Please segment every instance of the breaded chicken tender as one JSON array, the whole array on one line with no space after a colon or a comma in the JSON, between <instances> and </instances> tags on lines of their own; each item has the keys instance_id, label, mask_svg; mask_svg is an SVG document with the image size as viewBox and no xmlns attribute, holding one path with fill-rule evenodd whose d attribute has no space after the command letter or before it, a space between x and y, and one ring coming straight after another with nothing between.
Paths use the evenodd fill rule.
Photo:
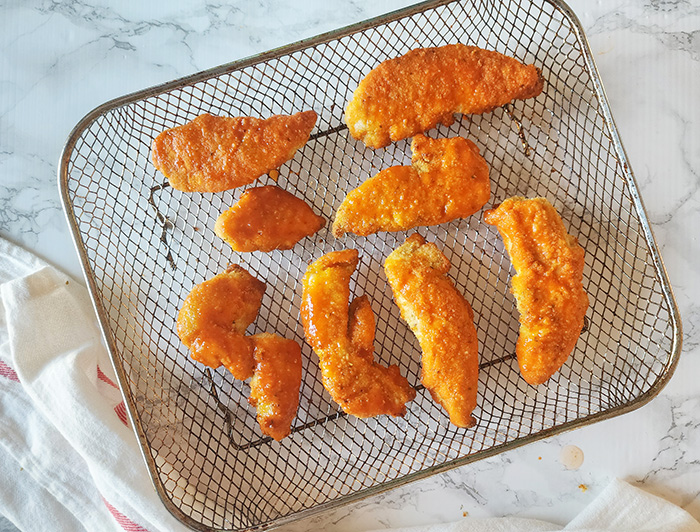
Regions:
<instances>
[{"instance_id":1,"label":"breaded chicken tender","mask_svg":"<svg viewBox=\"0 0 700 532\"><path fill-rule=\"evenodd\" d=\"M298 409L302 371L301 364L301 348L296 341L268 333L261 333L250 337L254 347L255 369L250 385L252 389L248 400L257 410L257 420L263 433L279 441L290 434L292 422Z\"/></svg>"},{"instance_id":2,"label":"breaded chicken tender","mask_svg":"<svg viewBox=\"0 0 700 532\"><path fill-rule=\"evenodd\" d=\"M349 305L350 292L349 285L351 276L359 262L357 250L346 249L329 253L321 257L309 266L303 279L303 290L301 316L307 340L319 357L324 387L346 413L362 418L385 414L402 417L406 411L406 403L414 399L416 392L401 374L397 366L384 367L373 360L375 320L368 300L364 296L356 299Z\"/></svg>"},{"instance_id":3,"label":"breaded chicken tender","mask_svg":"<svg viewBox=\"0 0 700 532\"><path fill-rule=\"evenodd\" d=\"M291 116L275 115L267 119L260 119L252 117L217 117L207 114L202 115L187 124L166 130L155 138L152 148L152 159L155 167L165 175L173 188L187 192L219 192L251 183L264 174L277 168L290 159L308 140L317 118L315 111L304 111Z\"/></svg>"},{"instance_id":4,"label":"breaded chicken tender","mask_svg":"<svg viewBox=\"0 0 700 532\"><path fill-rule=\"evenodd\" d=\"M257 419L263 433L279 441L288 435L299 404L299 392L301 381L301 348L297 342L267 333L246 336L245 331L257 316L266 285L237 265L230 265L226 271L194 287L186 299L178 315L177 330L180 339L190 350L193 359L213 368L224 365L236 379L245 380L252 376L249 402L257 408Z\"/></svg>"},{"instance_id":5,"label":"breaded chicken tender","mask_svg":"<svg viewBox=\"0 0 700 532\"><path fill-rule=\"evenodd\" d=\"M490 197L489 168L475 144L469 140L459 137L440 139L433 139L418 134L412 141L412 166L396 166L385 169L349 193L338 209L333 226L333 233L337 238L348 232L364 236L380 231L402 231L421 225L435 225L466 217L476 212L484 206Z\"/></svg>"},{"instance_id":6,"label":"breaded chicken tender","mask_svg":"<svg viewBox=\"0 0 700 532\"><path fill-rule=\"evenodd\" d=\"M582 284L584 261L584 251L575 237L568 234L559 215L551 204L544 198L527 199L520 197L511 197L495 208L486 212L484 218L487 224L495 225L501 234L517 274L512 279L512 292L515 296L520 317L520 330L516 348L516 352L522 376L529 383L535 385L542 384L558 371L571 354L580 335L589 302Z\"/></svg>"},{"instance_id":7,"label":"breaded chicken tender","mask_svg":"<svg viewBox=\"0 0 700 532\"><path fill-rule=\"evenodd\" d=\"M441 123L449 127L454 121L453 113L472 114L485 113L514 100L536 97L543 90L543 79L539 70L532 65L524 65L517 60L499 53L461 44L453 44L435 48L415 49L402 56L385 61L371 71L359 84L345 111L345 120L352 136L372 148L381 148L395 141L426 131Z\"/></svg>"},{"instance_id":8,"label":"breaded chicken tender","mask_svg":"<svg viewBox=\"0 0 700 532\"><path fill-rule=\"evenodd\" d=\"M450 267L450 262L434 243L428 243L418 234L414 234L386 258L384 268L402 317L417 337L422 350L422 383L430 392L434 400L444 408L449 415L451 423L459 427L471 427L476 423L471 414L477 403L478 371L478 342L473 311L470 305L446 275Z\"/></svg>"},{"instance_id":9,"label":"breaded chicken tender","mask_svg":"<svg viewBox=\"0 0 700 532\"><path fill-rule=\"evenodd\" d=\"M234 251L242 252L259 251L267 252L276 249L286 250L293 248L296 243L303 238L314 234L325 225L325 219L316 215L306 202L290 193L276 186L263 186L247 190L233 206L218 217L215 226L215 233L229 244Z\"/></svg>"},{"instance_id":10,"label":"breaded chicken tender","mask_svg":"<svg viewBox=\"0 0 700 532\"><path fill-rule=\"evenodd\" d=\"M193 359L213 368L223 365L238 379L245 380L253 375L254 365L253 344L245 334L246 329L255 319L259 310L266 285L254 277L239 265L230 265L227 270L204 282L195 286L185 300L179 312L177 322L177 333L184 344L189 348Z\"/></svg>"}]
</instances>

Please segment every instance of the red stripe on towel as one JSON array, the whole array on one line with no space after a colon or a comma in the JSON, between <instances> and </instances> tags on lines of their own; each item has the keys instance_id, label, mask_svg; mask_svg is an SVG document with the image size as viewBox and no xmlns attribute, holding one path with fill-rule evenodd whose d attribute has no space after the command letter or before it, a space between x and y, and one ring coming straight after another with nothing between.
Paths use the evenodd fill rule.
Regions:
<instances>
[{"instance_id":1,"label":"red stripe on towel","mask_svg":"<svg viewBox=\"0 0 700 532\"><path fill-rule=\"evenodd\" d=\"M124 401L121 401L114 409L114 410L117 415L124 425L128 427L128 419L125 405Z\"/></svg>"},{"instance_id":2,"label":"red stripe on towel","mask_svg":"<svg viewBox=\"0 0 700 532\"><path fill-rule=\"evenodd\" d=\"M121 513L115 508L103 497L103 501L109 511L112 515L116 521L122 528L124 530L128 532L149 532L147 529L130 520L130 519Z\"/></svg>"},{"instance_id":3,"label":"red stripe on towel","mask_svg":"<svg viewBox=\"0 0 700 532\"><path fill-rule=\"evenodd\" d=\"M9 379L16 382L20 382L19 378L16 372L9 366L5 362L0 360L0 375Z\"/></svg>"},{"instance_id":4,"label":"red stripe on towel","mask_svg":"<svg viewBox=\"0 0 700 532\"><path fill-rule=\"evenodd\" d=\"M102 381L110 385L115 388L118 388L117 384L112 381L101 369L98 364L97 366L97 377Z\"/></svg>"}]
</instances>

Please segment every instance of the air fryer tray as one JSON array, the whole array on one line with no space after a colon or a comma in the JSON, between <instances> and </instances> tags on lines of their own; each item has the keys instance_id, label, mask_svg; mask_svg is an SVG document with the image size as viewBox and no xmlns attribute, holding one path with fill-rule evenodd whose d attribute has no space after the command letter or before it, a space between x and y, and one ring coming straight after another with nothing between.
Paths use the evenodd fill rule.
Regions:
<instances>
[{"instance_id":1,"label":"air fryer tray","mask_svg":"<svg viewBox=\"0 0 700 532\"><path fill-rule=\"evenodd\" d=\"M582 29L569 8L559 0L439 0L426 3L109 102L89 114L76 126L65 147L59 175L63 200L95 306L142 450L158 494L173 515L196 530L240 530L275 526L576 427L625 412L650 400L670 377L680 352L680 320L668 281ZM287 251L236 253L212 232L216 217L239 197L243 189L214 194L184 193L171 189L150 161L150 145L157 133L203 114L264 117L313 109L320 115L310 141L281 170L276 184L304 199L330 221L347 192L381 169L410 161L409 140L374 151L349 136L342 112L358 82L378 63L414 48L459 43L494 49L540 67L546 81L542 95L478 116L462 116L451 126L430 131L433 136L463 135L475 141L491 168L492 205L512 195L545 196L556 206L569 230L586 250L584 286L591 300L584 330L572 355L560 371L543 386L531 387L520 377L514 353L519 324L509 281L513 272L496 229L483 223L482 212L456 222L417 230L444 251L453 265L449 275L474 308L481 359L476 428L456 429L420 384L420 348L400 316L382 269L383 259L409 235L402 233L333 239L329 226ZM275 332L303 345L303 379L300 405L291 436L279 443L261 435L248 400L249 384L234 380L224 369L210 370L192 361L174 331L177 312L192 286L224 270L229 263L237 263L268 284L261 310L250 332ZM363 420L343 414L322 387L317 357L305 342L299 319L301 279L308 263L326 253L347 247L358 248L362 260L351 287L353 294L368 294L377 319L375 357L384 364L396 364L419 392L404 418L381 417ZM274 182L267 176L252 186Z\"/></svg>"}]
</instances>

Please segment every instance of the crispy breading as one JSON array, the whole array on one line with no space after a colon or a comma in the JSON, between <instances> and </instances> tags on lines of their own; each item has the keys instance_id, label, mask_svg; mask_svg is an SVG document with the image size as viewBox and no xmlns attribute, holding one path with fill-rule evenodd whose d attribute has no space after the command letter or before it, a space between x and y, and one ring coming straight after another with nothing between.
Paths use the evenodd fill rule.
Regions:
<instances>
[{"instance_id":1,"label":"crispy breading","mask_svg":"<svg viewBox=\"0 0 700 532\"><path fill-rule=\"evenodd\" d=\"M496 52L460 44L453 44L435 48L415 49L402 56L385 61L371 71L359 84L345 111L345 120L352 136L374 149L428 130L441 123L448 126L454 122L453 113L472 114L485 113L514 100L535 97L543 90L543 79L539 70L534 65L524 65L515 59Z\"/></svg>"},{"instance_id":2,"label":"crispy breading","mask_svg":"<svg viewBox=\"0 0 700 532\"><path fill-rule=\"evenodd\" d=\"M584 261L584 251L575 237L568 234L559 215L551 204L544 198L527 199L520 197L513 197L506 200L496 208L486 212L484 218L487 224L495 225L501 234L517 274L512 279L512 289L520 315L520 330L516 348L516 352L522 376L529 383L535 385L544 383L561 368L573 350L582 330L589 301L582 284Z\"/></svg>"},{"instance_id":3,"label":"crispy breading","mask_svg":"<svg viewBox=\"0 0 700 532\"><path fill-rule=\"evenodd\" d=\"M253 375L254 365L253 346L251 340L245 336L246 329L255 319L259 310L266 285L238 265L230 265L227 270L204 282L195 286L185 300L179 312L177 322L177 333L184 344L189 348L193 359L213 368L223 365L238 379L245 380Z\"/></svg>"},{"instance_id":4,"label":"crispy breading","mask_svg":"<svg viewBox=\"0 0 700 532\"><path fill-rule=\"evenodd\" d=\"M304 111L291 116L275 115L267 119L248 117L219 117L203 114L187 124L166 130L155 138L152 148L152 159L155 167L165 175L173 188L187 192L218 192L249 184L266 173L277 168L290 159L308 140L317 118L315 111Z\"/></svg>"},{"instance_id":5,"label":"crispy breading","mask_svg":"<svg viewBox=\"0 0 700 532\"><path fill-rule=\"evenodd\" d=\"M369 299L366 295L362 295L355 298L350 305L348 319L348 336L351 344L356 350L357 356L364 358L371 362L374 360L374 341L376 322Z\"/></svg>"},{"instance_id":6,"label":"crispy breading","mask_svg":"<svg viewBox=\"0 0 700 532\"><path fill-rule=\"evenodd\" d=\"M375 322L368 300L363 296L354 300L349 307L350 291L349 286L350 278L358 263L358 254L356 250L347 249L329 253L321 257L309 266L303 279L303 288L301 316L307 340L319 357L324 387L346 413L363 418L385 414L402 417L406 411L406 403L414 399L416 392L401 374L397 366L384 367L373 361L373 346Z\"/></svg>"},{"instance_id":7,"label":"crispy breading","mask_svg":"<svg viewBox=\"0 0 700 532\"><path fill-rule=\"evenodd\" d=\"M296 341L268 333L261 333L250 337L254 347L255 369L250 385L251 389L249 401L257 410L257 419L262 432L278 441L289 435L291 431L291 425L298 408L302 372L301 349Z\"/></svg>"},{"instance_id":8,"label":"crispy breading","mask_svg":"<svg viewBox=\"0 0 700 532\"><path fill-rule=\"evenodd\" d=\"M472 141L459 137L440 139L433 139L418 134L412 141L412 166L394 166L380 172L349 193L338 209L333 226L333 233L337 238L348 232L364 236L380 231L402 231L421 225L434 225L469 216L483 207L490 197L489 167Z\"/></svg>"},{"instance_id":9,"label":"crispy breading","mask_svg":"<svg viewBox=\"0 0 700 532\"><path fill-rule=\"evenodd\" d=\"M239 252L283 250L290 249L300 240L315 233L325 225L325 218L316 215L305 201L276 186L263 186L247 190L233 206L218 217L215 226L215 233L229 244L233 250Z\"/></svg>"},{"instance_id":10,"label":"crispy breading","mask_svg":"<svg viewBox=\"0 0 700 532\"><path fill-rule=\"evenodd\" d=\"M471 414L477 403L478 373L478 342L473 311L470 305L446 275L450 267L450 262L434 243L428 243L418 234L414 234L386 258L384 268L402 317L417 337L422 351L422 383L430 392L434 400L445 408L453 424L459 427L471 427L476 423Z\"/></svg>"}]
</instances>

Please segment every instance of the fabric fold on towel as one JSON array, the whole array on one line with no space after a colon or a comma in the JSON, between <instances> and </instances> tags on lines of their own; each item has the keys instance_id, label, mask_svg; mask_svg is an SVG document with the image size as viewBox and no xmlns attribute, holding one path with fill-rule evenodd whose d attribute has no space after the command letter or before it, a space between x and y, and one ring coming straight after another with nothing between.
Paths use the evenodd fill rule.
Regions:
<instances>
[{"instance_id":1,"label":"fabric fold on towel","mask_svg":"<svg viewBox=\"0 0 700 532\"><path fill-rule=\"evenodd\" d=\"M20 248L0 238L0 444L0 478L11 480L0 483L0 511L22 531L86 531L175 532L189 530L172 516L159 499L149 477L116 382L115 374L98 330L96 316L84 287ZM616 479L588 508L564 528L538 520L517 518L465 519L456 523L401 529L406 532L558 532L700 532L700 524L679 507Z\"/></svg>"},{"instance_id":2,"label":"fabric fold on towel","mask_svg":"<svg viewBox=\"0 0 700 532\"><path fill-rule=\"evenodd\" d=\"M94 312L85 287L18 247L0 238L0 417L0 469L3 478L13 480L0 486L0 509L22 531L64 530L69 531L189 531L169 513L155 492L126 413L113 369L99 332Z\"/></svg>"}]
</instances>

